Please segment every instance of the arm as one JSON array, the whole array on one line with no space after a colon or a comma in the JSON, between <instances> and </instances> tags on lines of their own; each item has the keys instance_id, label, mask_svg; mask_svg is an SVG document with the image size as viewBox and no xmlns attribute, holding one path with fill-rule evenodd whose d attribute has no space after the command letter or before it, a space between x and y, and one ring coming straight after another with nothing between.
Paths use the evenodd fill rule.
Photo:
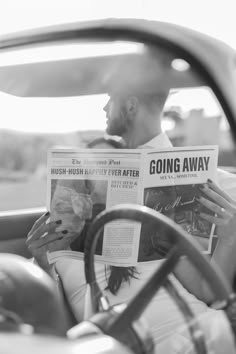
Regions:
<instances>
[{"instance_id":1,"label":"arm","mask_svg":"<svg viewBox=\"0 0 236 354\"><path fill-rule=\"evenodd\" d=\"M202 190L202 195L198 201L210 211L214 212L214 216L206 213L201 213L200 217L212 223L215 223L217 227L218 241L211 259L212 263L216 263L221 269L229 283L232 284L235 273L236 267L236 202L227 194L214 183L212 181L208 181L207 185ZM183 259L179 264L176 270L175 274L177 277L188 290L201 300L209 303L214 300L214 296L211 292L208 285L204 280L200 273L193 267L187 259ZM205 194L210 200L203 198Z\"/></svg>"}]
</instances>

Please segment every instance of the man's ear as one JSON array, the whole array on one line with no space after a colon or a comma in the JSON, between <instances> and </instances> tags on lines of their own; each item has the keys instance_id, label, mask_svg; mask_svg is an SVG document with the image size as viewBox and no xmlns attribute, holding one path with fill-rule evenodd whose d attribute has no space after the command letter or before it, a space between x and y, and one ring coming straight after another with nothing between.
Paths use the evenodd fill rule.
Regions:
<instances>
[{"instance_id":1,"label":"man's ear","mask_svg":"<svg viewBox=\"0 0 236 354\"><path fill-rule=\"evenodd\" d=\"M134 96L131 96L127 99L126 104L126 110L129 115L129 117L131 117L135 115L136 115L137 112L139 107L139 102L138 98Z\"/></svg>"}]
</instances>

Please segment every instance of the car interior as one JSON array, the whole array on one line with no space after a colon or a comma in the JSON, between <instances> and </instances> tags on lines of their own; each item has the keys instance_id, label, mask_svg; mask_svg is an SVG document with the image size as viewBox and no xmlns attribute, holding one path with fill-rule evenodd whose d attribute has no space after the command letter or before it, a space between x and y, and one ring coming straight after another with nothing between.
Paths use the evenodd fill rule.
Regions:
<instances>
[{"instance_id":1,"label":"car interior","mask_svg":"<svg viewBox=\"0 0 236 354\"><path fill-rule=\"evenodd\" d=\"M0 105L2 113L0 130L0 253L15 254L30 259L33 257L26 244L26 238L35 221L50 208L48 192L48 152L52 149L83 149L95 139L104 137L120 142L120 135L111 136L106 131L108 120L103 108L112 96L124 89L142 88L143 94L167 92L167 97L161 115L161 127L174 147L204 147L218 146L218 169L223 171L222 183L224 190L232 199L236 200L236 157L235 122L225 107L227 100L223 100L224 87L217 86L203 68L203 64L192 54L191 50L181 50L181 42L178 46L170 45L172 41L155 38L146 32L144 25L139 32L147 35L132 36L125 26L121 32L108 27L107 32L90 29L87 33L82 25L82 30L66 36L67 31L51 32L46 29L31 36L18 35L12 40L7 37L0 41ZM91 301L95 312L100 311L106 312L105 318L94 317L93 324L103 324L104 332L121 341L118 333L129 323L136 320L161 286L165 286L186 317L194 337L198 327L190 323L191 310L187 309L166 279L167 275L172 272L180 256L185 253L193 261L194 266L204 274L219 302L231 296L233 284L228 285L220 271L209 269L201 252L209 241L210 236L198 237L194 240L201 251L196 252L190 241L176 226L175 219L150 210L143 210L140 205L133 205L132 200L123 198L126 204L131 203L127 207L114 205L96 221L86 237L85 249L87 253L85 257L86 280L91 286ZM171 254L157 275L155 286L145 287L146 293L139 294L125 309L114 311L115 315L105 311L109 306L105 300L94 270L94 243L98 240L99 230L113 219L128 219L135 221L148 223L151 228L163 228L173 241L181 248L181 252ZM218 240L216 227L211 235L211 250L208 255L210 259ZM68 335L74 339L79 338L85 327L78 327ZM200 339L195 348L201 353L207 352ZM121 340L129 347L130 333ZM137 343L130 349L137 352ZM195 222L191 213L191 224Z\"/></svg>"}]
</instances>

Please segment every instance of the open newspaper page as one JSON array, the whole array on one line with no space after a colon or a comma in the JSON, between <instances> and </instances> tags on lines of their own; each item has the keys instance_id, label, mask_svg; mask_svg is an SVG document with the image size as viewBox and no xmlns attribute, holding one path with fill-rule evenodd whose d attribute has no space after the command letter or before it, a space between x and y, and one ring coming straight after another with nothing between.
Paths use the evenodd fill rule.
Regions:
<instances>
[{"instance_id":1,"label":"open newspaper page","mask_svg":"<svg viewBox=\"0 0 236 354\"><path fill-rule=\"evenodd\" d=\"M63 219L62 225L57 228L58 232L66 229L71 233L77 234L76 243L76 251L59 251L48 253L49 263L55 262L62 257L69 257L83 259L84 240L90 224L97 214L113 205L127 203L142 204L163 213L179 224L200 242L206 252L211 253L214 230L214 226L200 218L199 213L203 208L196 198L201 192L201 185L207 182L207 179L216 180L218 149L215 145L205 147L172 148L157 151L140 149L130 150L117 149L107 150L102 149L66 150L57 149L49 152L48 161L48 172L47 205L51 213L51 220ZM119 266L132 266L140 262L154 261L165 256L171 246L165 236L165 230L156 230L155 225L119 220L105 225L98 243L95 257L96 261Z\"/></svg>"},{"instance_id":2,"label":"open newspaper page","mask_svg":"<svg viewBox=\"0 0 236 354\"><path fill-rule=\"evenodd\" d=\"M48 175L47 198L47 206L51 213L51 220L62 220L62 225L57 228L57 231L69 230L68 238L73 233L78 235L76 242L76 251L58 251L50 253L48 256L50 262L54 262L61 257L69 257L83 259L84 240L90 224L97 214L104 210L116 204L129 203L138 204L141 198L142 189L140 175L140 171L142 160L142 151L136 150L121 150L117 149L107 150L88 149L80 150L59 149L50 151L48 155ZM127 266L136 263L138 254L141 224L135 222L119 220L106 224L98 242L95 258L96 260L115 265L120 264Z\"/></svg>"},{"instance_id":3,"label":"open newspaper page","mask_svg":"<svg viewBox=\"0 0 236 354\"><path fill-rule=\"evenodd\" d=\"M206 253L211 253L215 242L214 234L215 226L200 217L200 212L210 213L197 200L198 196L202 196L201 187L209 179L216 181L218 153L218 148L214 146L201 147L175 148L171 150L167 150L157 151L149 150L144 161L143 176L143 203L144 205L162 213L172 219L196 239L204 249ZM156 230L155 226L148 224L142 224L138 261L149 261L165 255L171 247L169 240L166 237L166 230Z\"/></svg>"}]
</instances>

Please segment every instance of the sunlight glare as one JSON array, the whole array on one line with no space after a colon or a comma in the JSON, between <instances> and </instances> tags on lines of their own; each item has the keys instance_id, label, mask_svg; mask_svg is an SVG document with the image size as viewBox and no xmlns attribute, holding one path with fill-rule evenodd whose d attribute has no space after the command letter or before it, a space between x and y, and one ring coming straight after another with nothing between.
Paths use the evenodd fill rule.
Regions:
<instances>
[{"instance_id":1,"label":"sunlight glare","mask_svg":"<svg viewBox=\"0 0 236 354\"><path fill-rule=\"evenodd\" d=\"M104 130L106 125L105 113L102 109L108 100L108 95L100 95L76 97L31 98L21 98L5 94L1 92L0 96L2 112L5 112L0 121L0 129L8 129L26 132L51 133L63 133L76 131L93 130Z\"/></svg>"},{"instance_id":2,"label":"sunlight glare","mask_svg":"<svg viewBox=\"0 0 236 354\"><path fill-rule=\"evenodd\" d=\"M210 88L206 87L202 87L198 88L194 88L182 89L170 95L165 106L165 110L175 106L179 106L184 114L187 112L194 109L204 109L205 116L216 116L222 114L221 108L214 94Z\"/></svg>"},{"instance_id":3,"label":"sunlight glare","mask_svg":"<svg viewBox=\"0 0 236 354\"><path fill-rule=\"evenodd\" d=\"M0 66L6 66L30 63L49 62L49 61L81 58L103 56L118 55L123 54L142 53L144 46L142 43L128 42L116 41L118 42L100 43L91 43L83 44L79 43L75 44L66 44L63 41L62 45L48 45L26 49L14 50L7 52L2 52L0 58Z\"/></svg>"}]
</instances>

